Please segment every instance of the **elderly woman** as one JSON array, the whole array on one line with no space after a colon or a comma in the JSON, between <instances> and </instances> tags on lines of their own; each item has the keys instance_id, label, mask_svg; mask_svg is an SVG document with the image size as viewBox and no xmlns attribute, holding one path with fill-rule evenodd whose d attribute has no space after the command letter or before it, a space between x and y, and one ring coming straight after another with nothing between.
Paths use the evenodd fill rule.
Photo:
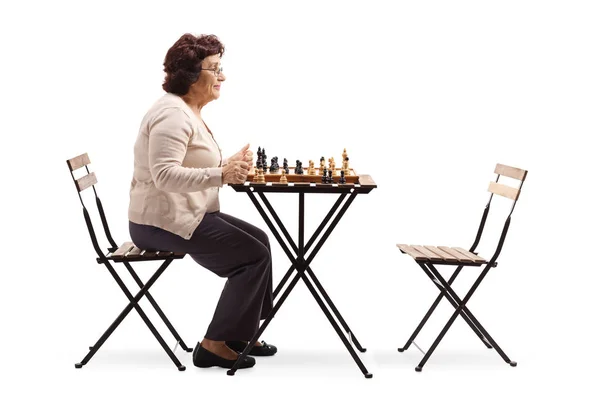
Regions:
<instances>
[{"instance_id":1,"label":"elderly woman","mask_svg":"<svg viewBox=\"0 0 600 400\"><path fill-rule=\"evenodd\" d=\"M143 118L134 149L134 172L130 190L129 227L132 240L138 248L188 253L194 261L218 275L227 279L212 320L202 341L197 344L193 353L193 364L198 367L218 366L230 369L243 349L258 329L259 320L266 318L272 307L272 271L269 238L262 230L242 220L221 212L219 205L219 189L224 184L238 184L244 182L251 167L253 155L248 144L230 158L223 158L214 135L203 120L201 112L206 104L219 98L221 87L225 79L220 62L225 48L216 36L184 34L167 52L164 63L165 80L162 86L166 93L150 109ZM275 346L257 342L250 354L258 356L274 355L277 350ZM249 356L241 361L240 368L252 367L256 360Z\"/></svg>"}]
</instances>

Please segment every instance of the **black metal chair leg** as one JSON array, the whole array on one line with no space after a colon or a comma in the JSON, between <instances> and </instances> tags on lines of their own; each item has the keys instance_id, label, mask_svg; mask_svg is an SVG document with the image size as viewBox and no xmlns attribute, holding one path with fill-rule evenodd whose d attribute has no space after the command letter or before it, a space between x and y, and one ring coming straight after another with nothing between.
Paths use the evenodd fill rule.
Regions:
<instances>
[{"instance_id":1,"label":"black metal chair leg","mask_svg":"<svg viewBox=\"0 0 600 400\"><path fill-rule=\"evenodd\" d=\"M153 334L159 342L167 354L177 367L179 371L184 371L186 367L182 365L162 338L141 308L138 304L139 300L143 297L171 262L173 260L166 260L152 276L134 298L129 291L112 266L107 261L105 264L107 268L127 297L130 302L100 338L92 347L89 352L80 363L75 364L75 368L80 368L87 363L100 348L132 309L135 308L138 313Z\"/></svg>"},{"instance_id":2,"label":"black metal chair leg","mask_svg":"<svg viewBox=\"0 0 600 400\"><path fill-rule=\"evenodd\" d=\"M468 314L470 318L485 338L491 344L490 348L494 348L498 353L504 361L512 366L517 366L516 362L512 361L504 352L497 343L468 309L465 304L463 307L463 311ZM458 298L458 296L451 287L448 283L446 283L440 273L436 269L431 266L433 273L444 286L449 293L456 298Z\"/></svg>"},{"instance_id":3,"label":"black metal chair leg","mask_svg":"<svg viewBox=\"0 0 600 400\"><path fill-rule=\"evenodd\" d=\"M175 329L149 292L145 293L147 298L169 330L177 341L177 342L182 349L187 352L191 352L194 350L187 346L181 337ZM143 288L143 283L139 277L131 266L128 262L124 262L125 267L130 273L140 288Z\"/></svg>"},{"instance_id":4,"label":"black metal chair leg","mask_svg":"<svg viewBox=\"0 0 600 400\"><path fill-rule=\"evenodd\" d=\"M404 346L398 349L399 352L403 352L408 349L422 329L430 317L433 312L437 307L443 297L443 293L440 293L435 300L420 322L415 330L411 335ZM449 284L452 284L460 272L461 268L460 267L455 270L449 281Z\"/></svg>"},{"instance_id":5,"label":"black metal chair leg","mask_svg":"<svg viewBox=\"0 0 600 400\"><path fill-rule=\"evenodd\" d=\"M446 297L450 304L456 309L461 301L460 297L450 288L450 292L446 289L450 287L449 284L444 284L444 279L434 267L433 264L427 263L418 263L427 275L438 288L441 292L440 295ZM463 307L460 315L487 348L493 348L485 336L472 320L472 315L467 307ZM457 269L463 267L458 267Z\"/></svg>"},{"instance_id":6,"label":"black metal chair leg","mask_svg":"<svg viewBox=\"0 0 600 400\"><path fill-rule=\"evenodd\" d=\"M423 358L415 369L418 372L422 371L425 364L439 344L442 339L445 335L450 327L466 305L477 288L489 270L491 266L487 265L475 282L465 297L463 301L461 301L458 307L453 314L433 343Z\"/></svg>"}]
</instances>

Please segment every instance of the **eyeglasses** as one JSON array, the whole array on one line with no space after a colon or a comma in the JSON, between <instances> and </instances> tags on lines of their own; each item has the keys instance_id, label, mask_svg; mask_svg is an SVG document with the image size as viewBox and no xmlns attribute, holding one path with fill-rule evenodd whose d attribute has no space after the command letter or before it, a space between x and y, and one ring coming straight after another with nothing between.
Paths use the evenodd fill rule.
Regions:
<instances>
[{"instance_id":1,"label":"eyeglasses","mask_svg":"<svg viewBox=\"0 0 600 400\"><path fill-rule=\"evenodd\" d=\"M215 68L211 69L200 68L200 70L204 70L211 71L213 72L216 77L217 75L217 77L221 75L223 71L223 67L221 65L219 68Z\"/></svg>"}]
</instances>

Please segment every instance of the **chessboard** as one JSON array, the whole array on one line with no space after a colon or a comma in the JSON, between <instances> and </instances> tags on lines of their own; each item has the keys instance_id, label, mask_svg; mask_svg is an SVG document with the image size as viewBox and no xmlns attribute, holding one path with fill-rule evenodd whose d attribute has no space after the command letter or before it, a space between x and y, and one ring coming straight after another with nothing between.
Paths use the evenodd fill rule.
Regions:
<instances>
[{"instance_id":1,"label":"chessboard","mask_svg":"<svg viewBox=\"0 0 600 400\"><path fill-rule=\"evenodd\" d=\"M303 168L304 174L296 174L292 168L289 174L285 175L288 183L322 183L322 175L319 168L314 168L314 174L312 175L308 174L308 168ZM264 175L265 182L280 182L283 168L278 168L278 170L271 172L268 168ZM349 168L345 174L345 179L347 184L355 184L359 183L359 177L352 168ZM246 181L251 182L255 182L256 167L253 167L247 177ZM340 177L340 172L341 168L336 168L334 173L332 175L333 183L339 183Z\"/></svg>"}]
</instances>

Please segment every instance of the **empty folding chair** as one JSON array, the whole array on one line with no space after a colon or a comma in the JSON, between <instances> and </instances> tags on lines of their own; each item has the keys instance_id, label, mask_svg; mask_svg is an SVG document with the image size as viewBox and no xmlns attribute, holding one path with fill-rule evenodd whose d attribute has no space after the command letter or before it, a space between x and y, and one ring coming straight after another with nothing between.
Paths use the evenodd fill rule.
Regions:
<instances>
[{"instance_id":1,"label":"empty folding chair","mask_svg":"<svg viewBox=\"0 0 600 400\"><path fill-rule=\"evenodd\" d=\"M496 181L489 184L488 191L492 193L484 211L474 243L468 250L459 247L435 246L425 246L397 244L401 252L412 257L425 273L439 289L440 293L404 346L398 349L399 353L407 350L423 327L443 297L447 299L455 310L451 317L433 343L415 370L420 371L456 319L460 315L469 326L488 348L493 348L497 351L504 361L514 367L518 364L511 360L496 343L471 312L466 305L479 285L491 268L497 266L497 261L503 246L511 220L511 216L521 191L522 186L527 174L525 170L498 164L495 169ZM476 249L482 236L494 194L502 196L513 200L512 206L503 228L497 247L491 258L487 260L477 254ZM464 266L482 268L481 273L465 296L461 299L451 286ZM441 265L456 266L455 271L447 282L434 266ZM519 187L517 188L498 183L500 176L510 177L519 181Z\"/></svg>"},{"instance_id":2,"label":"empty folding chair","mask_svg":"<svg viewBox=\"0 0 600 400\"><path fill-rule=\"evenodd\" d=\"M193 350L187 346L148 291L173 260L183 258L186 254L139 249L130 242L126 242L118 246L112 237L103 208L95 187L97 180L94 172L90 172L88 168L90 161L87 153L66 161L75 184L83 209L83 213L93 246L97 255L96 260L98 264L104 264L130 302L95 344L89 348L89 352L80 363L75 364L75 368L80 368L88 362L132 309L136 310L165 351L181 372L187 368L179 362L174 353L165 342L138 303L143 296L147 298L176 340L175 349L179 344L187 353ZM90 187L93 189L98 210L106 237L110 245L106 253L101 250L89 213L85 206L81 192ZM164 262L145 284L141 280L135 272L130 263L135 263L160 260ZM139 292L134 297L114 269L111 261L115 263L122 263L140 288ZM77 180L72 172L84 166L88 173Z\"/></svg>"}]
</instances>

